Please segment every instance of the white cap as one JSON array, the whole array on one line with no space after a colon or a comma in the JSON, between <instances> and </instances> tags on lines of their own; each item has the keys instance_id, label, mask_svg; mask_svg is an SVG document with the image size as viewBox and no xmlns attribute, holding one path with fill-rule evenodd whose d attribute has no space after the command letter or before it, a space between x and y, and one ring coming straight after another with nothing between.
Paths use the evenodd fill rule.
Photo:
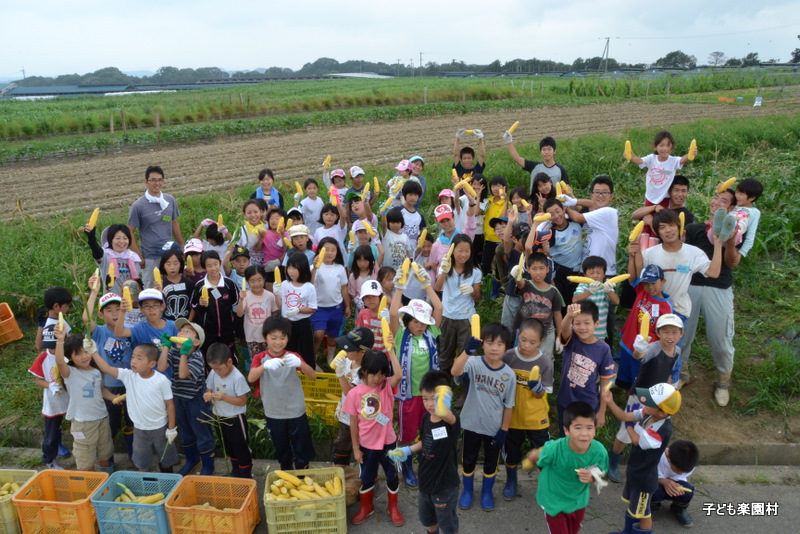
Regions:
<instances>
[{"instance_id":1,"label":"white cap","mask_svg":"<svg viewBox=\"0 0 800 534\"><path fill-rule=\"evenodd\" d=\"M408 314L420 322L427 325L431 325L435 324L435 321L432 317L432 307L424 301L419 299L412 299L409 304L400 308L398 312L401 315Z\"/></svg>"}]
</instances>

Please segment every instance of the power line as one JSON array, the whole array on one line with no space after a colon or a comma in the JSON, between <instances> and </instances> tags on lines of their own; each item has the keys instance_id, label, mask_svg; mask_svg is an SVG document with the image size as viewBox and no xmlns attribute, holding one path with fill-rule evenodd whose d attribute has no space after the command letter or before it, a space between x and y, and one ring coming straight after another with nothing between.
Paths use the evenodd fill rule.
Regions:
<instances>
[{"instance_id":1,"label":"power line","mask_svg":"<svg viewBox=\"0 0 800 534\"><path fill-rule=\"evenodd\" d=\"M789 24L789 25L753 30L702 35L686 35L684 36L672 35L661 37L613 37L614 39L627 40L663 40L686 39L697 39L717 37L736 35L743 35L760 32L770 31L798 26L798 24ZM599 37L596 39L607 39L607 37Z\"/></svg>"}]
</instances>

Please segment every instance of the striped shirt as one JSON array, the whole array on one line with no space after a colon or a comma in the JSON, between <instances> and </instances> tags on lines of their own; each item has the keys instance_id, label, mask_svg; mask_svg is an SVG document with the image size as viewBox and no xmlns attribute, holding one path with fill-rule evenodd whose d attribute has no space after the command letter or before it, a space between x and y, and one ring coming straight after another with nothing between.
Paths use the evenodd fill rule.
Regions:
<instances>
[{"instance_id":1,"label":"striped shirt","mask_svg":"<svg viewBox=\"0 0 800 534\"><path fill-rule=\"evenodd\" d=\"M609 297L602 289L599 292L591 295L586 299L593 302L597 305L599 324L593 335L602 340L607 337L607 318L609 307ZM589 291L589 284L579 283L574 294L579 295L585 292Z\"/></svg>"},{"instance_id":2,"label":"striped shirt","mask_svg":"<svg viewBox=\"0 0 800 534\"><path fill-rule=\"evenodd\" d=\"M168 353L168 361L169 365L172 370L172 379L171 384L173 396L185 399L192 399L204 393L206 388L205 363L202 353L198 350L193 351L188 357L188 364L190 376L184 379L179 379L180 348L176 346L170 349Z\"/></svg>"}]
</instances>

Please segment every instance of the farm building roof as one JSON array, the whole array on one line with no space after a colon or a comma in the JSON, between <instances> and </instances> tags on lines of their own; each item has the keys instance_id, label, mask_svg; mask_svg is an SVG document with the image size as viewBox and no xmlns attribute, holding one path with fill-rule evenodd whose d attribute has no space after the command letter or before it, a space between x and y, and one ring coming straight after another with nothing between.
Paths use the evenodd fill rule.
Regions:
<instances>
[{"instance_id":1,"label":"farm building roof","mask_svg":"<svg viewBox=\"0 0 800 534\"><path fill-rule=\"evenodd\" d=\"M32 96L43 96L47 95L60 96L67 96L85 94L101 94L129 90L130 85L94 85L90 86L70 85L65 86L26 87L16 87L7 92L5 96L9 97Z\"/></svg>"}]
</instances>

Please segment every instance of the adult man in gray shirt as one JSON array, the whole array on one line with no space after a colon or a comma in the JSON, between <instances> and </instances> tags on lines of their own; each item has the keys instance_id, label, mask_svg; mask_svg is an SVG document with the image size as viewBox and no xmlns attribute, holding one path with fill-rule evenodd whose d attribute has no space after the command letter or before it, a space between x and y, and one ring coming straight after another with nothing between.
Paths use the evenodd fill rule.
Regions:
<instances>
[{"instance_id":1,"label":"adult man in gray shirt","mask_svg":"<svg viewBox=\"0 0 800 534\"><path fill-rule=\"evenodd\" d=\"M183 248L183 240L178 222L179 214L175 198L161 191L164 183L164 171L158 166L148 166L145 172L145 182L147 189L144 195L135 201L130 208L127 224L133 237L137 228L141 242L141 249L135 237L130 245L131 250L139 254L142 259L141 265L142 269L141 277L145 288L152 287L153 281L153 268L158 268L163 246L169 241L173 240Z\"/></svg>"}]
</instances>

